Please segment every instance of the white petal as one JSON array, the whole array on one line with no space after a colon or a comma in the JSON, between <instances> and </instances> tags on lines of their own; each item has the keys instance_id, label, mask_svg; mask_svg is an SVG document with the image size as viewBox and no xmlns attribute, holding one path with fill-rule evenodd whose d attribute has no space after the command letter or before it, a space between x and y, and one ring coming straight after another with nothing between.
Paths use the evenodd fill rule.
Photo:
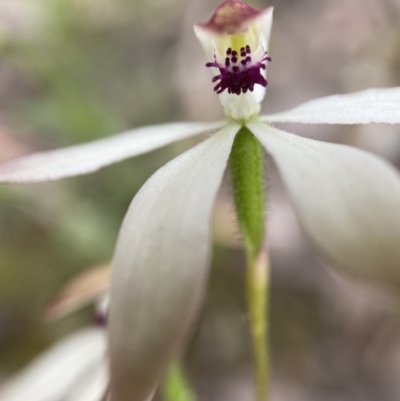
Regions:
<instances>
[{"instance_id":1,"label":"white petal","mask_svg":"<svg viewBox=\"0 0 400 401\"><path fill-rule=\"evenodd\" d=\"M130 157L145 153L176 141L219 128L225 124L223 121L213 123L175 123L144 127L132 130L118 135L84 144L36 154L9 161L0 166L0 182L33 182L54 180L66 177L90 173L110 164L118 162Z\"/></svg>"},{"instance_id":2,"label":"white petal","mask_svg":"<svg viewBox=\"0 0 400 401\"><path fill-rule=\"evenodd\" d=\"M321 142L286 133L256 121L247 124L274 159L303 226L316 248L333 264L359 277L394 286L400 287L400 177L397 171L383 159L355 148L342 145Z\"/></svg>"},{"instance_id":3,"label":"white petal","mask_svg":"<svg viewBox=\"0 0 400 401\"><path fill-rule=\"evenodd\" d=\"M236 125L229 125L213 136L175 159L159 170L148 180L135 197L126 216L120 232L113 263L110 306L111 401L143 401L148 398L171 358L177 354L177 349L190 329L202 298L207 274L210 246L211 217L214 200L224 172L234 137L240 127Z\"/></svg>"},{"instance_id":4,"label":"white petal","mask_svg":"<svg viewBox=\"0 0 400 401\"><path fill-rule=\"evenodd\" d=\"M319 124L356 124L379 123L386 123L393 124L400 123L400 87L395 88L375 89L370 89L353 94L343 95L335 95L312 100L298 106L288 111L270 115L263 116L261 119L268 122L281 122Z\"/></svg>"},{"instance_id":5,"label":"white petal","mask_svg":"<svg viewBox=\"0 0 400 401\"><path fill-rule=\"evenodd\" d=\"M108 375L108 366L105 360L95 366L93 366L92 370L85 375L77 382L69 392L61 401L102 401L106 395L108 387L109 382Z\"/></svg>"},{"instance_id":6,"label":"white petal","mask_svg":"<svg viewBox=\"0 0 400 401\"><path fill-rule=\"evenodd\" d=\"M72 335L62 340L37 358L21 372L0 389L0 401L57 401L66 399L67 395L88 375L102 363L104 358L106 342L104 330L94 328L92 329L86 329ZM69 401L76 401L72 398L68 398Z\"/></svg>"},{"instance_id":7,"label":"white petal","mask_svg":"<svg viewBox=\"0 0 400 401\"><path fill-rule=\"evenodd\" d=\"M256 31L259 31L262 35L262 44L265 48L265 50L268 50L269 43L270 39L273 20L273 10L274 10L272 6L270 6L263 11L261 15L257 17L255 21L256 28L257 26Z\"/></svg>"}]
</instances>

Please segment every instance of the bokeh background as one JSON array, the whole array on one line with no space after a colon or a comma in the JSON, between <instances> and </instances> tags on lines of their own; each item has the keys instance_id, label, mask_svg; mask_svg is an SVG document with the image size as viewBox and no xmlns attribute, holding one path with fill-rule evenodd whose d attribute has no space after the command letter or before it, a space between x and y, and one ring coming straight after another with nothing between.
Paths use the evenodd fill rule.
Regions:
<instances>
[{"instance_id":1,"label":"bokeh background","mask_svg":"<svg viewBox=\"0 0 400 401\"><path fill-rule=\"evenodd\" d=\"M223 112L213 91L209 73L204 66L205 58L192 30L193 23L207 21L219 1L208 0L0 0L0 162L35 151L60 147L105 137L129 128L147 124L191 120L209 121L222 117ZM400 396L400 307L388 292L337 275L316 256L300 229L274 165L268 160L268 238L272 261L271 327L274 401L396 401ZM45 319L45 307L66 281L88 268L110 260L121 220L132 198L147 178L166 162L202 138L180 142L87 176L34 185L0 186L0 384L52 343L79 328L93 324L93 306L88 306L55 322ZM269 85L264 111L279 111L315 97L364 89L400 85L400 0L276 0L270 53L273 60L269 67ZM214 401L253 400L251 353L244 298L244 259L234 218L229 180L227 176L218 199L215 214L215 249L206 302L194 338L189 345L184 361L190 378L201 400ZM381 155L400 167L400 127L371 125L366 127L303 126L291 124L282 127L305 136L353 145ZM252 0L250 5L260 8L273 4Z\"/></svg>"}]
</instances>

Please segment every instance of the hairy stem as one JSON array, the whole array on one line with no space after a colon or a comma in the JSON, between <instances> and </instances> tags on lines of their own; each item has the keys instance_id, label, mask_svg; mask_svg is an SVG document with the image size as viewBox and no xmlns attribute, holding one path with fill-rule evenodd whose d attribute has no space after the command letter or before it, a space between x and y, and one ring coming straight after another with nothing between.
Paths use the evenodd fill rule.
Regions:
<instances>
[{"instance_id":1,"label":"hairy stem","mask_svg":"<svg viewBox=\"0 0 400 401\"><path fill-rule=\"evenodd\" d=\"M247 265L246 286L246 292L249 314L250 328L254 353L256 376L257 401L269 401L269 370L267 317L269 278L268 254L263 247L265 232L265 186L264 157L262 147L255 137L247 128L243 127L236 136L230 158L230 165L235 203L239 226L242 234L246 252Z\"/></svg>"}]
</instances>

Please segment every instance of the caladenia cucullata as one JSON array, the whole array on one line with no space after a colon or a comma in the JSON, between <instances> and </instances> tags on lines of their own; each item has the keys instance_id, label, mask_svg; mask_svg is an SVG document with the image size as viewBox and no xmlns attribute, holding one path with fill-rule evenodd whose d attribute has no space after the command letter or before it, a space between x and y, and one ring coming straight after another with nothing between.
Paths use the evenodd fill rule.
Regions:
<instances>
[{"instance_id":1,"label":"caladenia cucullata","mask_svg":"<svg viewBox=\"0 0 400 401\"><path fill-rule=\"evenodd\" d=\"M271 115L259 115L268 84L267 73L269 62L280 63L270 55L269 46L273 9L256 10L240 0L226 0L216 10L208 23L195 25L195 32L206 54L205 67L210 70L212 83L226 113L226 120L213 123L175 123L139 128L99 141L17 159L0 166L0 182L30 182L51 180L93 172L112 163L150 151L178 140L212 131L217 131L199 144L160 168L143 186L133 199L122 225L113 258L108 329L108 347L110 383L108 387L110 401L145 401L150 398L171 364L178 358L195 322L206 287L210 253L212 211L217 192L226 168L230 168L236 210L247 258L247 278L246 289L256 371L257 401L268 401L270 390L269 377L267 307L268 303L269 267L265 228L267 204L264 158L264 150L273 158L304 231L322 258L343 273L398 290L400 286L400 178L397 170L383 159L355 148L308 139L274 128L275 123L337 124L400 123L400 88L370 89L350 95L336 95L309 101L291 110Z\"/></svg>"}]
</instances>

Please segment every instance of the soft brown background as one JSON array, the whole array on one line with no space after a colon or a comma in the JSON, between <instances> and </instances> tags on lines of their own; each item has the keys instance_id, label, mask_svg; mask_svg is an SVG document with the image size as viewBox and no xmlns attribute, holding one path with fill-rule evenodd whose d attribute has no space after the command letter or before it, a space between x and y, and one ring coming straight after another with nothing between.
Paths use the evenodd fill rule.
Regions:
<instances>
[{"instance_id":1,"label":"soft brown background","mask_svg":"<svg viewBox=\"0 0 400 401\"><path fill-rule=\"evenodd\" d=\"M218 1L204 0L0 0L0 161L37 150L56 148L107 136L130 127L179 120L213 120L222 116L222 110L212 89L209 73L204 66L205 59L192 31L193 23L208 20ZM274 401L396 401L400 396L400 313L386 294L332 274L330 268L318 260L302 234L273 165L269 160L268 217L268 237L272 260L272 289L271 324ZM186 149L198 139L181 142L105 169L92 175L45 184L0 186L0 381L11 375L52 342L78 328L93 323L93 309L88 307L57 322L47 323L43 318L43 308L66 280L88 267L110 259L120 223L133 196L148 177L168 160ZM273 112L287 108L309 99L334 93L346 93L368 88L400 85L400 0L276 0L270 53L273 60L268 70L269 85L264 110ZM252 401L251 357L243 292L244 261L241 249L237 247L238 234L232 223L231 193L227 177L221 192L216 213L215 251L207 300L195 337L189 348L185 363L202 401ZM354 145L380 154L400 166L400 126L343 127L286 125L285 129L309 137ZM251 5L262 8L272 4L254 0Z\"/></svg>"}]
</instances>

